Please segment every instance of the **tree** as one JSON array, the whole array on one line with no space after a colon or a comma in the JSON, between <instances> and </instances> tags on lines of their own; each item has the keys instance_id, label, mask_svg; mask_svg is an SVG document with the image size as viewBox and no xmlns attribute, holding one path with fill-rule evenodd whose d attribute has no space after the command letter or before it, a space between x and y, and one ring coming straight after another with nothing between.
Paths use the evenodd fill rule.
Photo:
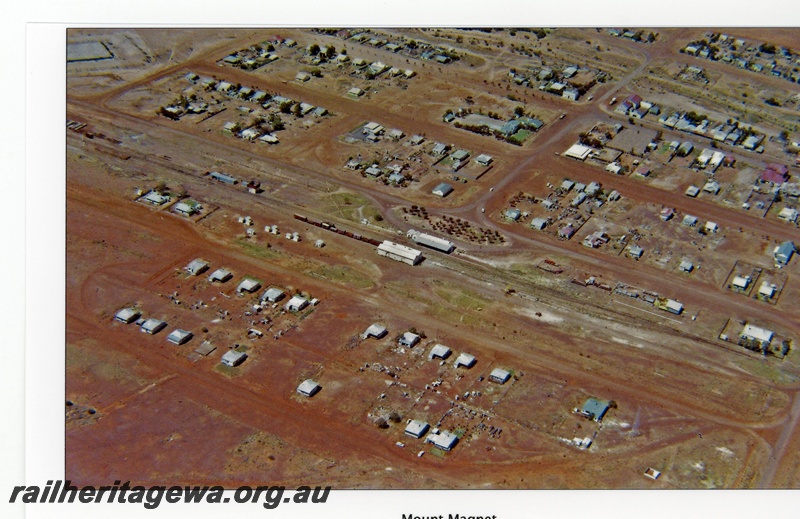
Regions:
<instances>
[{"instance_id":1,"label":"tree","mask_svg":"<svg viewBox=\"0 0 800 519\"><path fill-rule=\"evenodd\" d=\"M781 141L785 142L787 141L789 136L789 132L785 130L784 130L780 132L779 137Z\"/></svg>"},{"instance_id":2,"label":"tree","mask_svg":"<svg viewBox=\"0 0 800 519\"><path fill-rule=\"evenodd\" d=\"M314 43L308 47L308 51L310 55L315 56L319 54L320 48L318 44Z\"/></svg>"},{"instance_id":3,"label":"tree","mask_svg":"<svg viewBox=\"0 0 800 519\"><path fill-rule=\"evenodd\" d=\"M788 353L790 350L791 341L787 339L782 341L781 350L781 355L785 357Z\"/></svg>"},{"instance_id":4,"label":"tree","mask_svg":"<svg viewBox=\"0 0 800 519\"><path fill-rule=\"evenodd\" d=\"M514 114L518 117L522 117L525 113L524 108L523 106L516 106L514 110Z\"/></svg>"}]
</instances>

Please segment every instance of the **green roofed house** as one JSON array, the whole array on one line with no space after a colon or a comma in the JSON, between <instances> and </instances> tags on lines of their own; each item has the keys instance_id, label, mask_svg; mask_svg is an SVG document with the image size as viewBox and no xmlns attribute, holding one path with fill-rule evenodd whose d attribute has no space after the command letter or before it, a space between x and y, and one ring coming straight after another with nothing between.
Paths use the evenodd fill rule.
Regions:
<instances>
[{"instance_id":1,"label":"green roofed house","mask_svg":"<svg viewBox=\"0 0 800 519\"><path fill-rule=\"evenodd\" d=\"M600 422L607 412L610 407L610 402L601 400L591 397L585 402L583 406L577 413L596 422Z\"/></svg>"}]
</instances>

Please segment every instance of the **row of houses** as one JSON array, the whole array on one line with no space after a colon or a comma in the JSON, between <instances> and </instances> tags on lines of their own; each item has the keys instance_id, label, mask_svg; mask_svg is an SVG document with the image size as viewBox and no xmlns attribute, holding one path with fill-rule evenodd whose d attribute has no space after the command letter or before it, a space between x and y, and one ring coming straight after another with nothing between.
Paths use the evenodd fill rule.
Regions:
<instances>
[{"instance_id":1,"label":"row of houses","mask_svg":"<svg viewBox=\"0 0 800 519\"><path fill-rule=\"evenodd\" d=\"M318 299L310 299L298 294L293 296L285 306L286 311L296 312L300 311L310 305L317 305ZM261 288L261 282L251 277L247 276L242 279L236 289L237 294L253 294ZM197 276L209 270L210 266L210 262L201 258L196 258L183 268L191 276ZM284 299L286 295L284 291L274 286L268 288L260 298L261 303L267 304L270 303L274 304ZM233 278L233 274L228 268L218 268L208 276L208 282L223 284Z\"/></svg>"},{"instance_id":2,"label":"row of houses","mask_svg":"<svg viewBox=\"0 0 800 519\"><path fill-rule=\"evenodd\" d=\"M795 83L800 82L800 74L795 67L798 63L797 56L790 49L783 47L777 47L767 44L748 43L746 40L722 34L717 36L713 43L706 40L689 42L681 51L686 54L699 58L723 62L742 69L782 78Z\"/></svg>"},{"instance_id":3,"label":"row of houses","mask_svg":"<svg viewBox=\"0 0 800 519\"><path fill-rule=\"evenodd\" d=\"M766 137L753 131L752 128L740 126L738 122L730 123L714 123L703 116L690 117L686 112L674 112L669 115L665 114L659 119L659 123L668 128L707 137L713 141L725 143L734 146L740 146L747 150L759 152L763 151L762 143Z\"/></svg>"}]
</instances>

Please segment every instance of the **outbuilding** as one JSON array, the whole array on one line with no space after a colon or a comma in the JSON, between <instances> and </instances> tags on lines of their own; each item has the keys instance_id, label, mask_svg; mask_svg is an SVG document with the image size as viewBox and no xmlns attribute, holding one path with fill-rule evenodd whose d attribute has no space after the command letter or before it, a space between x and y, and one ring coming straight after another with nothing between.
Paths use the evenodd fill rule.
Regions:
<instances>
[{"instance_id":1,"label":"outbuilding","mask_svg":"<svg viewBox=\"0 0 800 519\"><path fill-rule=\"evenodd\" d=\"M692 262L686 259L685 259L683 260L682 260L679 266L679 270L683 271L684 272L691 272L694 268L694 266Z\"/></svg>"},{"instance_id":2,"label":"outbuilding","mask_svg":"<svg viewBox=\"0 0 800 519\"><path fill-rule=\"evenodd\" d=\"M246 360L247 356L246 352L239 352L235 350L230 350L223 355L221 359L221 363L226 366L231 367L235 367L241 364Z\"/></svg>"},{"instance_id":3,"label":"outbuilding","mask_svg":"<svg viewBox=\"0 0 800 519\"><path fill-rule=\"evenodd\" d=\"M501 384L503 384L509 380L511 375L509 371L500 368L496 368L489 374L489 380Z\"/></svg>"},{"instance_id":4,"label":"outbuilding","mask_svg":"<svg viewBox=\"0 0 800 519\"><path fill-rule=\"evenodd\" d=\"M298 393L307 397L311 397L321 390L321 386L316 382L311 379L307 379L300 384L297 388Z\"/></svg>"},{"instance_id":5,"label":"outbuilding","mask_svg":"<svg viewBox=\"0 0 800 519\"><path fill-rule=\"evenodd\" d=\"M158 319L151 318L148 319L142 324L141 329L142 332L153 335L157 333L167 326L167 323Z\"/></svg>"},{"instance_id":6,"label":"outbuilding","mask_svg":"<svg viewBox=\"0 0 800 519\"><path fill-rule=\"evenodd\" d=\"M167 341L173 344L180 345L184 344L190 340L193 336L192 332L180 329L174 329L167 337Z\"/></svg>"}]
</instances>

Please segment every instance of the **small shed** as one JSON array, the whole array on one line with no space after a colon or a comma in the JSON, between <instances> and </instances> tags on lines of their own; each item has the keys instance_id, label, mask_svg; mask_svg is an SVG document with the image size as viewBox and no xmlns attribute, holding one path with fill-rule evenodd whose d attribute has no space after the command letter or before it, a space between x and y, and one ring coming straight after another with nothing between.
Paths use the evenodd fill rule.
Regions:
<instances>
[{"instance_id":1,"label":"small shed","mask_svg":"<svg viewBox=\"0 0 800 519\"><path fill-rule=\"evenodd\" d=\"M496 368L489 374L489 380L501 384L503 384L509 380L511 375L509 371L500 368Z\"/></svg>"},{"instance_id":2,"label":"small shed","mask_svg":"<svg viewBox=\"0 0 800 519\"><path fill-rule=\"evenodd\" d=\"M141 329L142 332L153 335L157 333L167 326L167 323L158 319L151 318L148 319L142 324Z\"/></svg>"},{"instance_id":3,"label":"small shed","mask_svg":"<svg viewBox=\"0 0 800 519\"><path fill-rule=\"evenodd\" d=\"M192 332L180 329L174 329L167 337L167 341L173 344L180 345L184 344L190 340L193 336Z\"/></svg>"},{"instance_id":4,"label":"small shed","mask_svg":"<svg viewBox=\"0 0 800 519\"><path fill-rule=\"evenodd\" d=\"M692 262L686 259L685 259L683 260L682 260L679 266L679 270L683 271L684 272L691 272L694 268L694 266Z\"/></svg>"},{"instance_id":5,"label":"small shed","mask_svg":"<svg viewBox=\"0 0 800 519\"><path fill-rule=\"evenodd\" d=\"M377 323L373 323L367 328L363 334L363 338L373 337L377 339L383 338L388 332L386 327L382 325Z\"/></svg>"},{"instance_id":6,"label":"small shed","mask_svg":"<svg viewBox=\"0 0 800 519\"><path fill-rule=\"evenodd\" d=\"M518 209L514 208L510 208L504 212L504 217L508 219L513 221L517 221L520 217L522 212Z\"/></svg>"},{"instance_id":7,"label":"small shed","mask_svg":"<svg viewBox=\"0 0 800 519\"><path fill-rule=\"evenodd\" d=\"M230 350L223 355L221 359L221 363L226 366L231 367L235 367L243 363L247 359L247 354L243 352L239 352L235 350Z\"/></svg>"},{"instance_id":8,"label":"small shed","mask_svg":"<svg viewBox=\"0 0 800 519\"><path fill-rule=\"evenodd\" d=\"M319 384L311 379L307 379L300 384L297 388L298 393L307 397L311 397L321 390L321 386Z\"/></svg>"}]
</instances>

